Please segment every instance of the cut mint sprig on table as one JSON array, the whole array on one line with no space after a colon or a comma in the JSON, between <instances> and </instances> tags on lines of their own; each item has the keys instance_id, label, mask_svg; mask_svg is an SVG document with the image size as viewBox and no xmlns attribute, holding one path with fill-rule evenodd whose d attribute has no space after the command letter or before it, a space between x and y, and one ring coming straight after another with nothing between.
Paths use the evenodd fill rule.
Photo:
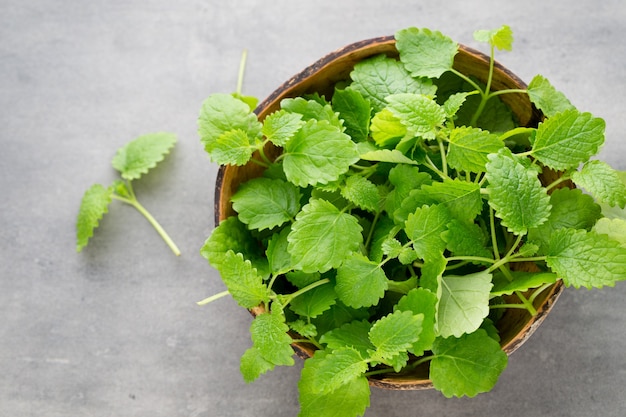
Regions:
<instances>
[{"instance_id":1,"label":"cut mint sprig on table","mask_svg":"<svg viewBox=\"0 0 626 417\"><path fill-rule=\"evenodd\" d=\"M76 248L79 253L88 243L104 214L108 213L108 208L112 200L118 200L133 206L146 218L176 255L180 255L180 250L162 227L156 220L138 201L132 186L132 181L138 179L164 159L176 142L176 134L160 132L141 136L130 142L118 150L112 161L113 168L120 172L122 179L116 181L108 187L97 184L92 185L85 193L82 199L77 219L76 228L77 244Z\"/></svg>"}]
</instances>

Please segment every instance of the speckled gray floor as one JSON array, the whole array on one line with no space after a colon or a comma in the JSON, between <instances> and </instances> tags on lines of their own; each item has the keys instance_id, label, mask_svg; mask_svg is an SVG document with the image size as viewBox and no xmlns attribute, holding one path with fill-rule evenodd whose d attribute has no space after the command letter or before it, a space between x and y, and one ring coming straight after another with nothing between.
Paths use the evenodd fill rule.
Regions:
<instances>
[{"instance_id":1,"label":"speckled gray floor","mask_svg":"<svg viewBox=\"0 0 626 417\"><path fill-rule=\"evenodd\" d=\"M319 0L306 2L283 0L178 1L147 0L74 1L0 0L0 399L0 416L164 416L296 416L297 408L296 384L301 365L277 370L249 386L239 376L238 359L249 344L249 315L228 298L203 308L194 302L224 289L217 275L199 255L199 248L213 227L212 206L216 169L204 155L196 133L196 119L202 100L211 92L231 92L235 87L241 50L249 48L245 93L263 98L279 84L326 53L357 40L394 33L398 29L412 25L438 29L462 43L473 45L472 31L509 24L515 32L514 52L501 54L497 58L526 81L540 71L569 96L577 106L607 120L607 143L600 155L619 169L626 170L626 99L626 3L620 0L426 1ZM566 290L556 307L530 341L517 351L493 392L470 399L446 399L436 392L394 392L374 390L368 416L623 416L626 409L626 303L626 285L620 283L615 290L585 291ZM167 162L136 184L136 193L178 243L184 255L176 259L141 216L129 207L114 203L85 252L74 253L74 221L83 191L94 182L109 184L115 176L109 161L118 147L141 134L159 130L177 132L180 141Z\"/></svg>"}]
</instances>

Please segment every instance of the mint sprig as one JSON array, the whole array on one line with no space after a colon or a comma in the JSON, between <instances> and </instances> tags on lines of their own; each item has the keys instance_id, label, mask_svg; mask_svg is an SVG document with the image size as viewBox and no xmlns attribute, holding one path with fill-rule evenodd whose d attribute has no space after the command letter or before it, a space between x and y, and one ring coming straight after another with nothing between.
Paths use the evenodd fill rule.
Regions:
<instances>
[{"instance_id":1,"label":"mint sprig","mask_svg":"<svg viewBox=\"0 0 626 417\"><path fill-rule=\"evenodd\" d=\"M512 50L513 32L506 26L475 32L475 39L489 46L488 74L482 83L453 67L460 45L439 32L411 27L395 33L398 58L380 54L358 62L327 98L316 93L282 100L278 109L260 120L240 94L214 94L204 102L198 122L201 139L212 161L228 165L257 164L267 169L257 178L238 184L231 201L235 214L219 223L200 252L221 274L227 290L201 302L206 303L229 294L241 305L257 313L251 328L253 346L242 356L241 371L248 383L279 365L291 365L293 341L316 351L305 363L299 385L301 416L325 415L358 416L370 405L367 378L392 377L397 373L410 374L416 367L427 366L432 384L446 396L473 396L492 389L507 364L507 354L501 349L498 319L503 309L517 309L536 316L538 296L559 281L574 288L610 287L626 278L626 244L618 231L625 228L622 214L626 201L624 174L594 158L604 142L605 121L577 108L543 76L536 76L527 89L493 90L495 52ZM513 93L526 96L545 116L538 125L519 126L501 96ZM283 153L271 158L264 153L268 146L280 147ZM94 190L93 199L106 199L106 191ZM550 182L548 171L560 170L558 179ZM522 264L537 272L523 272Z\"/></svg>"},{"instance_id":2,"label":"mint sprig","mask_svg":"<svg viewBox=\"0 0 626 417\"><path fill-rule=\"evenodd\" d=\"M82 198L76 224L77 249L79 253L88 243L104 214L108 213L108 208L113 199L121 201L134 207L146 218L168 245L175 255L180 255L180 250L158 222L140 203L137 199L131 182L138 179L161 162L175 144L177 139L174 134L161 132L143 135L128 143L118 150L112 161L112 165L120 174L123 180L118 180L108 187L97 184L90 187L85 193Z\"/></svg>"}]
</instances>

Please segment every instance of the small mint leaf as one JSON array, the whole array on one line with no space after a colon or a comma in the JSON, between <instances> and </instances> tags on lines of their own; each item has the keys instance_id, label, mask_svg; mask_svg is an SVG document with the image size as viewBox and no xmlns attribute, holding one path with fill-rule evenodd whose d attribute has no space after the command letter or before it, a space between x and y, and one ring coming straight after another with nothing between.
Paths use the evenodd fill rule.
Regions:
<instances>
[{"instance_id":1,"label":"small mint leaf","mask_svg":"<svg viewBox=\"0 0 626 417\"><path fill-rule=\"evenodd\" d=\"M414 161L403 154L403 153L396 149L392 150L386 149L378 149L376 150L371 150L360 155L361 159L369 161L384 162L388 162L392 163L403 164L418 165L418 162Z\"/></svg>"},{"instance_id":2,"label":"small mint leaf","mask_svg":"<svg viewBox=\"0 0 626 417\"><path fill-rule=\"evenodd\" d=\"M336 127L325 121L310 120L303 126L285 146L283 157L283 166L285 174L288 180L298 186L305 187L309 185L326 184L336 180L348 170L350 166L358 161L359 157L356 145L349 136L342 132Z\"/></svg>"},{"instance_id":3,"label":"small mint leaf","mask_svg":"<svg viewBox=\"0 0 626 417\"><path fill-rule=\"evenodd\" d=\"M605 123L603 119L597 118L589 113L581 113L574 109L570 109L556 114L540 124L537 130L532 149L532 155L546 166L556 170L564 170L575 167L584 162L597 153L600 147L604 142L604 135Z\"/></svg>"},{"instance_id":4,"label":"small mint leaf","mask_svg":"<svg viewBox=\"0 0 626 417\"><path fill-rule=\"evenodd\" d=\"M128 143L118 150L112 161L113 167L120 172L122 177L127 180L132 180L140 178L142 174L146 173L164 159L176 142L176 134L161 132L143 135Z\"/></svg>"},{"instance_id":5,"label":"small mint leaf","mask_svg":"<svg viewBox=\"0 0 626 417\"><path fill-rule=\"evenodd\" d=\"M454 58L458 51L458 44L451 39L436 31L432 31L428 29L419 29L414 27L401 30L395 34L396 46L400 54L400 59L407 69L415 77L439 78L444 72L453 69Z\"/></svg>"},{"instance_id":6,"label":"small mint leaf","mask_svg":"<svg viewBox=\"0 0 626 417\"><path fill-rule=\"evenodd\" d=\"M371 121L370 132L371 130L371 135L377 145L383 147L395 146L402 139L407 135L407 129L395 115L388 108L384 108L375 114Z\"/></svg>"},{"instance_id":7,"label":"small mint leaf","mask_svg":"<svg viewBox=\"0 0 626 417\"><path fill-rule=\"evenodd\" d=\"M426 351L431 349L436 336L435 333L436 305L438 300L436 295L430 291L424 288L414 288L399 300L395 307L398 311L409 311L416 315L423 315L422 325L422 329L417 340L412 345L408 350L416 356L420 356Z\"/></svg>"},{"instance_id":8,"label":"small mint leaf","mask_svg":"<svg viewBox=\"0 0 626 417\"><path fill-rule=\"evenodd\" d=\"M288 327L300 335L304 337L308 337L313 338L317 336L317 330L315 325L311 323L306 323L303 319L299 319L288 323Z\"/></svg>"},{"instance_id":9,"label":"small mint leaf","mask_svg":"<svg viewBox=\"0 0 626 417\"><path fill-rule=\"evenodd\" d=\"M283 146L290 140L303 124L302 119L302 115L297 113L291 113L284 110L279 110L267 116L263 121L262 134L276 146Z\"/></svg>"},{"instance_id":10,"label":"small mint leaf","mask_svg":"<svg viewBox=\"0 0 626 417\"><path fill-rule=\"evenodd\" d=\"M386 105L385 99L391 94L405 93L435 95L436 89L431 80L425 79L413 78L400 61L381 54L357 63L350 75L352 82L349 88L360 92L365 99L369 100L373 109L376 113L381 111Z\"/></svg>"},{"instance_id":11,"label":"small mint leaf","mask_svg":"<svg viewBox=\"0 0 626 417\"><path fill-rule=\"evenodd\" d=\"M299 188L288 182L278 179L272 179L260 177L248 181L242 184L232 197L233 208L239 215L239 219L251 229L261 230L274 228L294 219L300 208L300 193Z\"/></svg>"},{"instance_id":12,"label":"small mint leaf","mask_svg":"<svg viewBox=\"0 0 626 417\"><path fill-rule=\"evenodd\" d=\"M486 166L486 177L489 183L487 187L489 205L495 210L496 215L509 230L516 235L524 234L531 228L539 226L547 220L551 210L550 198L538 178L536 170L531 167L527 167L516 157L507 152L501 152L488 156L489 162Z\"/></svg>"},{"instance_id":13,"label":"small mint leaf","mask_svg":"<svg viewBox=\"0 0 626 417\"><path fill-rule=\"evenodd\" d=\"M584 164L581 170L573 173L572 178L576 185L584 189L592 195L598 202L612 206L617 206L623 209L626 205L626 185L621 179L618 172L605 162L597 160L593 160Z\"/></svg>"},{"instance_id":14,"label":"small mint leaf","mask_svg":"<svg viewBox=\"0 0 626 417\"><path fill-rule=\"evenodd\" d=\"M553 85L544 77L540 75L536 75L529 84L527 89L529 97L532 103L548 117L552 117L558 113L568 110L576 109L575 108L562 92L557 91Z\"/></svg>"},{"instance_id":15,"label":"small mint leaf","mask_svg":"<svg viewBox=\"0 0 626 417\"><path fill-rule=\"evenodd\" d=\"M363 356L369 355L369 352L375 348L369 339L369 334L372 324L367 320L360 320L347 323L324 334L320 339L320 343L326 345L326 349L331 351L347 347L355 349Z\"/></svg>"},{"instance_id":16,"label":"small mint leaf","mask_svg":"<svg viewBox=\"0 0 626 417\"><path fill-rule=\"evenodd\" d=\"M474 39L480 42L487 43L500 50L512 51L513 35L511 28L506 25L504 25L498 29L492 30L479 30L474 32Z\"/></svg>"},{"instance_id":17,"label":"small mint leaf","mask_svg":"<svg viewBox=\"0 0 626 417\"><path fill-rule=\"evenodd\" d=\"M245 131L238 129L234 129L220 135L216 140L209 143L205 146L205 150L209 153L210 158L212 162L221 165L232 165L239 166L244 165L249 161L252 156L253 152L257 150L256 144L251 142Z\"/></svg>"},{"instance_id":18,"label":"small mint leaf","mask_svg":"<svg viewBox=\"0 0 626 417\"><path fill-rule=\"evenodd\" d=\"M439 258L445 249L446 243L440 235L447 229L447 224L453 219L445 205L438 205L426 206L419 208L413 213L408 216L405 230L408 237L412 240L414 248L420 258L426 260Z\"/></svg>"},{"instance_id":19,"label":"small mint leaf","mask_svg":"<svg viewBox=\"0 0 626 417\"><path fill-rule=\"evenodd\" d=\"M458 220L454 218L447 226L447 230L443 232L442 237L446 243L446 248L456 256L473 256L489 258L493 256L492 252L486 247L489 242L489 238L484 230L478 225L472 222Z\"/></svg>"},{"instance_id":20,"label":"small mint leaf","mask_svg":"<svg viewBox=\"0 0 626 417\"><path fill-rule=\"evenodd\" d=\"M245 260L241 253L235 253L231 250L224 255L222 264L220 266L219 271L223 281L234 300L242 307L249 309L269 300L270 291L263 282L263 278L257 272L249 260Z\"/></svg>"},{"instance_id":21,"label":"small mint leaf","mask_svg":"<svg viewBox=\"0 0 626 417\"><path fill-rule=\"evenodd\" d=\"M613 287L617 281L626 279L626 249L607 235L583 230L569 229L559 229L554 232L551 237L546 261L551 270L557 274L567 286L593 288L601 288L605 286Z\"/></svg>"},{"instance_id":22,"label":"small mint leaf","mask_svg":"<svg viewBox=\"0 0 626 417\"><path fill-rule=\"evenodd\" d=\"M492 153L497 153L500 149L504 147L504 143L499 140L497 136L481 129L469 127L460 127L452 130L449 137L449 142L447 158L448 164L454 169L466 172L480 173L485 171L485 166L488 161L488 155Z\"/></svg>"},{"instance_id":23,"label":"small mint leaf","mask_svg":"<svg viewBox=\"0 0 626 417\"><path fill-rule=\"evenodd\" d=\"M480 193L480 187L478 184L461 180L457 178L453 180L447 179L441 182L434 182L429 185L423 185L421 191L427 196L435 202L446 206L452 216L458 219L463 219L471 221L482 211L483 202Z\"/></svg>"},{"instance_id":24,"label":"small mint leaf","mask_svg":"<svg viewBox=\"0 0 626 417\"><path fill-rule=\"evenodd\" d=\"M311 120L320 121L324 121L340 130L343 130L343 124L339 117L338 113L334 111L330 104L320 97L316 97L312 99L308 99L301 97L297 97L295 98L289 98L281 100L281 108L289 112L302 115L302 119L305 123Z\"/></svg>"},{"instance_id":25,"label":"small mint leaf","mask_svg":"<svg viewBox=\"0 0 626 417\"><path fill-rule=\"evenodd\" d=\"M361 233L362 229L355 217L347 213L340 212L335 206L325 200L313 199L303 207L296 217L296 221L292 224L292 230L288 237L289 244L288 249L291 254L294 268L307 272L324 272L332 268L338 268L350 252L357 251L363 239Z\"/></svg>"},{"instance_id":26,"label":"small mint leaf","mask_svg":"<svg viewBox=\"0 0 626 417\"><path fill-rule=\"evenodd\" d=\"M336 89L332 98L332 105L334 110L339 112L339 116L343 121L347 134L356 142L366 141L369 135L369 130L371 114L371 107L368 100L364 98L360 92L354 89Z\"/></svg>"},{"instance_id":27,"label":"small mint leaf","mask_svg":"<svg viewBox=\"0 0 626 417\"><path fill-rule=\"evenodd\" d=\"M267 361L275 365L279 365L290 366L294 364L293 354L295 353L291 346L292 338L288 335L289 328L285 322L285 318L283 314L276 312L264 313L257 316L253 320L250 328L250 332L254 347L258 350L259 354Z\"/></svg>"},{"instance_id":28,"label":"small mint leaf","mask_svg":"<svg viewBox=\"0 0 626 417\"><path fill-rule=\"evenodd\" d=\"M363 375L368 370L368 364L357 350L348 347L335 350L325 355L321 361L316 364L316 368L311 380L312 391L327 394L347 384Z\"/></svg>"},{"instance_id":29,"label":"small mint leaf","mask_svg":"<svg viewBox=\"0 0 626 417\"><path fill-rule=\"evenodd\" d=\"M275 275L285 274L291 270L291 256L288 251L288 242L287 237L291 230L289 226L287 226L277 233L273 234L268 243L266 254L270 270Z\"/></svg>"},{"instance_id":30,"label":"small mint leaf","mask_svg":"<svg viewBox=\"0 0 626 417\"><path fill-rule=\"evenodd\" d=\"M275 365L264 358L256 347L251 347L245 351L240 360L240 371L246 383L250 383L256 380L263 374L274 369Z\"/></svg>"},{"instance_id":31,"label":"small mint leaf","mask_svg":"<svg viewBox=\"0 0 626 417\"><path fill-rule=\"evenodd\" d=\"M93 236L94 229L98 227L99 222L108 211L108 207L111 202L113 192L111 187L107 188L99 184L94 184L85 192L82 198L76 222L76 249L78 253L88 244L88 240Z\"/></svg>"},{"instance_id":32,"label":"small mint leaf","mask_svg":"<svg viewBox=\"0 0 626 417\"><path fill-rule=\"evenodd\" d=\"M386 97L388 104L387 108L406 126L408 132L413 135L422 137L426 139L434 139L437 131L438 127L442 126L446 119L446 115L444 109L440 106L431 98L424 95L403 93L405 94L396 94Z\"/></svg>"},{"instance_id":33,"label":"small mint leaf","mask_svg":"<svg viewBox=\"0 0 626 417\"><path fill-rule=\"evenodd\" d=\"M349 256L337 270L336 282L335 289L340 300L346 305L354 308L367 307L378 304L378 301L383 297L388 285L386 274L379 264L371 261L364 256L358 253L353 253L350 257Z\"/></svg>"},{"instance_id":34,"label":"small mint leaf","mask_svg":"<svg viewBox=\"0 0 626 417\"><path fill-rule=\"evenodd\" d=\"M459 92L451 95L447 98L443 105L444 112L448 118L453 118L460 109L465 102L468 96L475 94L471 92Z\"/></svg>"},{"instance_id":35,"label":"small mint leaf","mask_svg":"<svg viewBox=\"0 0 626 417\"><path fill-rule=\"evenodd\" d=\"M410 348L419 338L422 331L422 326L424 315L420 314L414 315L412 311L404 311L398 310L376 321L369 332L369 338L371 342L376 348L372 356L378 360L389 360Z\"/></svg>"},{"instance_id":36,"label":"small mint leaf","mask_svg":"<svg viewBox=\"0 0 626 417\"><path fill-rule=\"evenodd\" d=\"M377 186L365 177L353 175L347 178L345 183L341 190L341 195L356 206L364 210L375 213L380 211L381 200L382 200Z\"/></svg>"},{"instance_id":37,"label":"small mint leaf","mask_svg":"<svg viewBox=\"0 0 626 417\"><path fill-rule=\"evenodd\" d=\"M501 373L506 367L509 358L501 348L499 343L489 336L485 330L480 329L473 333L465 335L459 338L440 338L435 341L433 348L434 357L430 364L430 377L435 388L449 398L453 396L458 397L466 396L473 397L477 394L490 391L495 385Z\"/></svg>"}]
</instances>

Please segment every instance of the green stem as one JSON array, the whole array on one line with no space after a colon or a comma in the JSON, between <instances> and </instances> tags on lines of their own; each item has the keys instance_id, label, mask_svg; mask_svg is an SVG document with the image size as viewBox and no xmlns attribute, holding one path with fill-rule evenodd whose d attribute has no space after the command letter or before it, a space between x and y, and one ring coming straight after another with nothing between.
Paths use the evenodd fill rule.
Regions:
<instances>
[{"instance_id":1,"label":"green stem","mask_svg":"<svg viewBox=\"0 0 626 417\"><path fill-rule=\"evenodd\" d=\"M498 138L501 142L513 136L520 134L526 133L530 133L537 129L525 127L517 127L506 132L499 136Z\"/></svg>"},{"instance_id":2,"label":"green stem","mask_svg":"<svg viewBox=\"0 0 626 417\"><path fill-rule=\"evenodd\" d=\"M128 188L131 193L131 198L127 198L119 196L120 195L113 194L112 198L113 198L126 203L136 208L150 223L174 253L177 257L181 254L180 250L162 227L156 220L139 202L135 197L130 186Z\"/></svg>"},{"instance_id":3,"label":"green stem","mask_svg":"<svg viewBox=\"0 0 626 417\"><path fill-rule=\"evenodd\" d=\"M202 306L210 303L216 300L224 297L230 294L228 290L224 291L216 294L205 299L201 301L197 302L197 305Z\"/></svg>"},{"instance_id":4,"label":"green stem","mask_svg":"<svg viewBox=\"0 0 626 417\"><path fill-rule=\"evenodd\" d=\"M303 339L294 339L293 338L292 343L308 343L313 345L318 349L322 350L323 348L324 347L315 340L310 338L305 338Z\"/></svg>"},{"instance_id":5,"label":"green stem","mask_svg":"<svg viewBox=\"0 0 626 417\"><path fill-rule=\"evenodd\" d=\"M520 292L522 291L515 291L515 293L525 306L529 313L533 316L537 315L537 311L534 307L534 305Z\"/></svg>"},{"instance_id":6,"label":"green stem","mask_svg":"<svg viewBox=\"0 0 626 417\"><path fill-rule=\"evenodd\" d=\"M242 52L239 69L238 76L236 92L239 95L243 94L242 93L243 80L244 76L247 58L247 53L249 52L245 48Z\"/></svg>"},{"instance_id":7,"label":"green stem","mask_svg":"<svg viewBox=\"0 0 626 417\"><path fill-rule=\"evenodd\" d=\"M283 308L285 308L292 300L298 296L303 294L317 287L325 284L331 281L329 280L331 279L326 278L315 282L289 295L285 300L283 304Z\"/></svg>"},{"instance_id":8,"label":"green stem","mask_svg":"<svg viewBox=\"0 0 626 417\"><path fill-rule=\"evenodd\" d=\"M477 122L485 107L487 102L491 96L490 94L491 86L493 75L494 63L495 65L494 53L495 49L492 43L490 53L489 71L486 85L485 90L481 92L481 101L477 109L470 122L470 126L476 126Z\"/></svg>"},{"instance_id":9,"label":"green stem","mask_svg":"<svg viewBox=\"0 0 626 417\"><path fill-rule=\"evenodd\" d=\"M492 97L500 95L514 93L527 94L529 90L523 89L505 89L496 91L490 93L490 97Z\"/></svg>"},{"instance_id":10,"label":"green stem","mask_svg":"<svg viewBox=\"0 0 626 417\"><path fill-rule=\"evenodd\" d=\"M494 257L497 260L501 259L499 254L497 238L495 230L495 216L493 208L492 209L490 205L489 210L489 214L490 226L492 245Z\"/></svg>"},{"instance_id":11,"label":"green stem","mask_svg":"<svg viewBox=\"0 0 626 417\"><path fill-rule=\"evenodd\" d=\"M546 188L547 191L564 182L570 180L570 176L568 175L563 175L556 180L549 184Z\"/></svg>"}]
</instances>

